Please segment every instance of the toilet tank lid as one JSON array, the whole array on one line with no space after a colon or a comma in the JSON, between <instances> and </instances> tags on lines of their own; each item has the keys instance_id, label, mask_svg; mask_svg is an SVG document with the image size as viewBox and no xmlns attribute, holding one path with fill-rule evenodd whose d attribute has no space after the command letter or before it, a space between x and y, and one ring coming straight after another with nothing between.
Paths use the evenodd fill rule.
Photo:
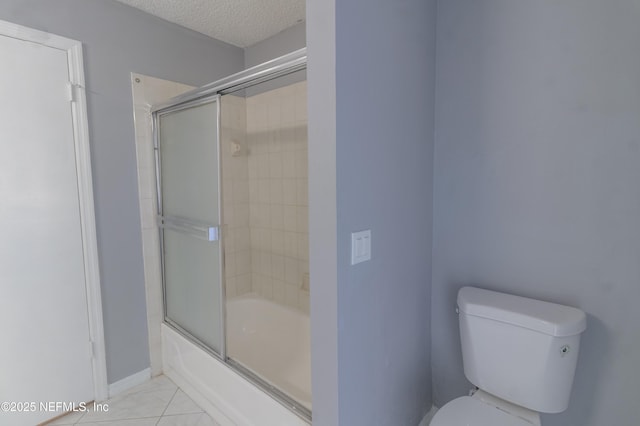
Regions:
<instances>
[{"instance_id":1,"label":"toilet tank lid","mask_svg":"<svg viewBox=\"0 0 640 426\"><path fill-rule=\"evenodd\" d=\"M459 290L457 299L458 309L468 315L476 316L498 321L533 330L553 336L569 336L581 333L586 329L586 316L584 312L576 308L558 304L492 291L473 287L464 287Z\"/></svg>"}]
</instances>

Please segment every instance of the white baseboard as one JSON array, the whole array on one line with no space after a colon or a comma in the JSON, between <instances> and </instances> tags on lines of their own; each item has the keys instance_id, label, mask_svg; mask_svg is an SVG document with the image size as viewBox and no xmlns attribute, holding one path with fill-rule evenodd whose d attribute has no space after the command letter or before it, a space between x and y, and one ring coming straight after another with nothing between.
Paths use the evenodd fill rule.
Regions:
<instances>
[{"instance_id":1,"label":"white baseboard","mask_svg":"<svg viewBox=\"0 0 640 426\"><path fill-rule=\"evenodd\" d=\"M418 426L428 426L431 420L432 420L436 413L438 409L434 404L428 413L427 413Z\"/></svg>"},{"instance_id":2,"label":"white baseboard","mask_svg":"<svg viewBox=\"0 0 640 426\"><path fill-rule=\"evenodd\" d=\"M131 388L150 380L151 376L150 367L143 370L133 374L109 385L109 398L110 398Z\"/></svg>"}]
</instances>

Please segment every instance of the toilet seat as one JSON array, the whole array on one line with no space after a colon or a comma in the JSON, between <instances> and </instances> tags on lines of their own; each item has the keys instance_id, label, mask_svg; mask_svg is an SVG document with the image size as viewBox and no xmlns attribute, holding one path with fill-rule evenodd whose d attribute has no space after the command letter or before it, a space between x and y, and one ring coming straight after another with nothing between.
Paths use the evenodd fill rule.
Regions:
<instances>
[{"instance_id":1,"label":"toilet seat","mask_svg":"<svg viewBox=\"0 0 640 426\"><path fill-rule=\"evenodd\" d=\"M430 426L532 426L532 423L523 419L509 414L497 408L482 401L478 398L464 396L451 401L438 410L436 414L430 423Z\"/></svg>"}]
</instances>

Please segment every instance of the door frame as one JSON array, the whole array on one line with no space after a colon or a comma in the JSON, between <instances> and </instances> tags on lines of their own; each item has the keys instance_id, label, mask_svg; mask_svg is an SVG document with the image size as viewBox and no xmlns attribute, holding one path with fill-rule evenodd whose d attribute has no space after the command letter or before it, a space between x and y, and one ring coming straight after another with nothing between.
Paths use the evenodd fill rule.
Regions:
<instances>
[{"instance_id":1,"label":"door frame","mask_svg":"<svg viewBox=\"0 0 640 426\"><path fill-rule=\"evenodd\" d=\"M0 20L0 35L22 40L65 51L67 55L69 74L69 98L72 115L80 216L86 291L89 333L91 341L94 399L99 402L108 398L108 386L100 278L94 203L86 95L82 43L78 41L8 22Z\"/></svg>"}]
</instances>

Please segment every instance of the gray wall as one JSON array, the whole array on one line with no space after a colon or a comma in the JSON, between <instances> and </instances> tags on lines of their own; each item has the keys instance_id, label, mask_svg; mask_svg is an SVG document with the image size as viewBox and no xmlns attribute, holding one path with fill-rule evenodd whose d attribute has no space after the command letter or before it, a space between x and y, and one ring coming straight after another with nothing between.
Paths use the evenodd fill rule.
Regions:
<instances>
[{"instance_id":1,"label":"gray wall","mask_svg":"<svg viewBox=\"0 0 640 426\"><path fill-rule=\"evenodd\" d=\"M249 68L300 49L306 47L306 23L303 22L284 30L273 36L267 39L250 46L245 49L245 67ZM307 75L305 69L295 73L283 76L274 80L267 81L255 86L245 89L246 96L252 96L302 81L306 81Z\"/></svg>"},{"instance_id":2,"label":"gray wall","mask_svg":"<svg viewBox=\"0 0 640 426\"><path fill-rule=\"evenodd\" d=\"M417 425L431 405L430 344L430 301L432 206L432 165L434 118L436 0L344 0L336 3L335 17L336 33L336 165L337 187L337 265L339 418L341 426L376 425L380 426ZM371 228L372 236L372 260L366 263L350 266L350 233Z\"/></svg>"},{"instance_id":3,"label":"gray wall","mask_svg":"<svg viewBox=\"0 0 640 426\"><path fill-rule=\"evenodd\" d=\"M243 69L243 50L185 29L110 0L1 0L0 5L0 19L82 41L84 49L93 172L107 352L108 379L111 383L149 367L140 225L138 205L136 167L130 73L137 72L198 86Z\"/></svg>"},{"instance_id":4,"label":"gray wall","mask_svg":"<svg viewBox=\"0 0 640 426\"><path fill-rule=\"evenodd\" d=\"M304 21L294 26L284 30L273 36L267 39L257 43L244 49L245 67L248 68L262 63L291 52L306 47L306 25Z\"/></svg>"},{"instance_id":5,"label":"gray wall","mask_svg":"<svg viewBox=\"0 0 640 426\"><path fill-rule=\"evenodd\" d=\"M439 3L438 20L432 326L434 401L439 406L470 389L463 375L456 315L454 311L456 291L463 285L475 285L576 306L588 312L588 329L584 335L570 407L564 414L543 416L543 424L551 426L634 425L640 417L636 386L640 381L640 308L640 162L640 5L634 0L584 1L447 0Z\"/></svg>"}]
</instances>

